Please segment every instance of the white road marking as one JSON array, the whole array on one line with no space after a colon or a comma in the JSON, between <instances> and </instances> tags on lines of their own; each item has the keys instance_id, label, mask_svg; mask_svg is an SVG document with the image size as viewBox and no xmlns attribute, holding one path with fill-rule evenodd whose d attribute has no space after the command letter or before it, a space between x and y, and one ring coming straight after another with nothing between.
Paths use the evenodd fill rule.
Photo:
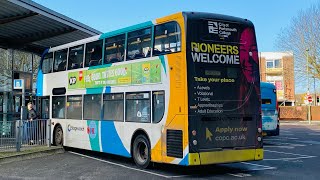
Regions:
<instances>
[{"instance_id":1,"label":"white road marking","mask_svg":"<svg viewBox=\"0 0 320 180\"><path fill-rule=\"evenodd\" d=\"M284 136L294 136L294 134L288 133L283 133Z\"/></svg>"},{"instance_id":2,"label":"white road marking","mask_svg":"<svg viewBox=\"0 0 320 180\"><path fill-rule=\"evenodd\" d=\"M314 158L318 156L313 156L301 154L292 153L277 151L265 150L263 150L267 152L276 153L289 155L300 156L298 157L288 158L284 158L268 159L264 159L262 160L269 161L277 161L284 160L282 161L291 160L303 159Z\"/></svg>"},{"instance_id":3,"label":"white road marking","mask_svg":"<svg viewBox=\"0 0 320 180\"><path fill-rule=\"evenodd\" d=\"M193 175L176 175L174 176L166 176L169 178L178 178L189 177Z\"/></svg>"},{"instance_id":4,"label":"white road marking","mask_svg":"<svg viewBox=\"0 0 320 180\"><path fill-rule=\"evenodd\" d=\"M286 139L294 140L298 140L299 138L286 137Z\"/></svg>"},{"instance_id":5,"label":"white road marking","mask_svg":"<svg viewBox=\"0 0 320 180\"><path fill-rule=\"evenodd\" d=\"M269 147L267 148L282 148L289 149L293 149L296 147L288 146L277 146L273 145L273 146L266 145L262 146L265 148Z\"/></svg>"},{"instance_id":6,"label":"white road marking","mask_svg":"<svg viewBox=\"0 0 320 180\"><path fill-rule=\"evenodd\" d=\"M266 168L254 169L250 169L250 171L258 171L265 170L269 170L278 169L275 167L269 167L271 168Z\"/></svg>"},{"instance_id":7,"label":"white road marking","mask_svg":"<svg viewBox=\"0 0 320 180\"><path fill-rule=\"evenodd\" d=\"M168 176L161 174L150 172L148 171L135 168L134 168L120 164L109 161L104 160L97 158L92 157L85 155L70 151L67 152L80 156L85 157L91 159L92 159L103 162L117 166L125 168L132 170L133 170L145 173L150 174L161 177L168 178L172 178L172 176ZM189 175L182 175L181 177L184 177ZM176 177L180 177L181 176L174 176Z\"/></svg>"},{"instance_id":8,"label":"white road marking","mask_svg":"<svg viewBox=\"0 0 320 180\"><path fill-rule=\"evenodd\" d=\"M290 160L305 159L314 158L318 156L303 156L305 157L300 157L290 158L286 158L272 159L262 159L265 161L283 161Z\"/></svg>"},{"instance_id":9,"label":"white road marking","mask_svg":"<svg viewBox=\"0 0 320 180\"><path fill-rule=\"evenodd\" d=\"M258 166L266 168L272 168L270 167L274 168L272 166L268 166L257 164L245 162L240 162L240 163L249 165Z\"/></svg>"},{"instance_id":10,"label":"white road marking","mask_svg":"<svg viewBox=\"0 0 320 180\"><path fill-rule=\"evenodd\" d=\"M307 145L303 144L299 144L289 143L278 142L274 143L266 142L266 145L272 146L273 145L278 146L276 145L280 146L278 145L283 146L287 146L302 147Z\"/></svg>"},{"instance_id":11,"label":"white road marking","mask_svg":"<svg viewBox=\"0 0 320 180\"><path fill-rule=\"evenodd\" d=\"M271 141L269 142L276 141L285 141L285 139L263 139L264 142L268 142Z\"/></svg>"},{"instance_id":12,"label":"white road marking","mask_svg":"<svg viewBox=\"0 0 320 180\"><path fill-rule=\"evenodd\" d=\"M263 141L281 141L294 140L298 140L298 138L286 137L282 138L273 138L271 139L267 138L269 139L264 138Z\"/></svg>"},{"instance_id":13,"label":"white road marking","mask_svg":"<svg viewBox=\"0 0 320 180\"><path fill-rule=\"evenodd\" d=\"M229 175L242 178L245 177L251 177L252 175L251 174L241 173L235 173L237 174L230 173L226 173Z\"/></svg>"},{"instance_id":14,"label":"white road marking","mask_svg":"<svg viewBox=\"0 0 320 180\"><path fill-rule=\"evenodd\" d=\"M280 132L291 133L291 131L285 130L280 130Z\"/></svg>"},{"instance_id":15,"label":"white road marking","mask_svg":"<svg viewBox=\"0 0 320 180\"><path fill-rule=\"evenodd\" d=\"M246 162L239 162L243 164L259 167L257 168L256 168L245 170L248 171L256 171L267 170L278 169L276 167L268 166L257 164L250 163Z\"/></svg>"},{"instance_id":16,"label":"white road marking","mask_svg":"<svg viewBox=\"0 0 320 180\"><path fill-rule=\"evenodd\" d=\"M320 145L320 142L318 141L308 140L304 140L306 141L298 141L298 142L310 144Z\"/></svg>"},{"instance_id":17,"label":"white road marking","mask_svg":"<svg viewBox=\"0 0 320 180\"><path fill-rule=\"evenodd\" d=\"M309 156L311 155L307 155L292 153L278 151L266 150L263 151L265 151L275 153L285 154L289 155L302 156Z\"/></svg>"},{"instance_id":18,"label":"white road marking","mask_svg":"<svg viewBox=\"0 0 320 180\"><path fill-rule=\"evenodd\" d=\"M311 133L307 134L310 135L320 136L320 133Z\"/></svg>"}]
</instances>

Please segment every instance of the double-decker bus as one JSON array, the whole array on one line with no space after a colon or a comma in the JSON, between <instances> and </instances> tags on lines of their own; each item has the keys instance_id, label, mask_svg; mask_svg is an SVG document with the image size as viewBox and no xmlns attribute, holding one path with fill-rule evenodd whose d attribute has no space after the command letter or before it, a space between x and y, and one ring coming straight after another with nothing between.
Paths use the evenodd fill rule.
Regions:
<instances>
[{"instance_id":1,"label":"double-decker bus","mask_svg":"<svg viewBox=\"0 0 320 180\"><path fill-rule=\"evenodd\" d=\"M266 136L266 135L271 136L278 136L280 131L280 126L278 110L278 106L276 92L276 88L274 84L265 82L261 82L261 100L262 104L261 108L262 112L262 125L263 135Z\"/></svg>"},{"instance_id":2,"label":"double-decker bus","mask_svg":"<svg viewBox=\"0 0 320 180\"><path fill-rule=\"evenodd\" d=\"M259 70L256 38L253 24L247 19L209 13L181 12L175 14L89 38L48 49L43 54L37 81L37 96L50 102L50 118L52 122L52 134L53 144L108 153L132 158L139 167L145 168L152 162L176 164L187 166L258 160L263 159Z\"/></svg>"}]
</instances>

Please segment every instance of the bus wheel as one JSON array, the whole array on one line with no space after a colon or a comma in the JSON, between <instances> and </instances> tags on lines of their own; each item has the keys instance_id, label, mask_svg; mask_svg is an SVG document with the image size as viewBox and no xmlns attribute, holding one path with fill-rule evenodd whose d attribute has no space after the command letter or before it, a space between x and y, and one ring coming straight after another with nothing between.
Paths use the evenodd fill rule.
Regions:
<instances>
[{"instance_id":1,"label":"bus wheel","mask_svg":"<svg viewBox=\"0 0 320 180\"><path fill-rule=\"evenodd\" d=\"M59 126L55 129L54 134L54 140L56 141L54 141L56 146L62 146L63 144L63 131L61 126Z\"/></svg>"},{"instance_id":2,"label":"bus wheel","mask_svg":"<svg viewBox=\"0 0 320 180\"><path fill-rule=\"evenodd\" d=\"M151 159L150 144L147 138L143 135L138 135L135 139L133 145L133 158L137 166L141 168L147 168L149 164Z\"/></svg>"}]
</instances>

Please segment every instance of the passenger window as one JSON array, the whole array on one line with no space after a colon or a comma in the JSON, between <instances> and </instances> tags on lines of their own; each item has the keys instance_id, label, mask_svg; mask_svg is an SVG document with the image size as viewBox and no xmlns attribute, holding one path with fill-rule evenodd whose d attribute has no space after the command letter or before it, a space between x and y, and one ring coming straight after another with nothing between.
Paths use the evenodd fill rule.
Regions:
<instances>
[{"instance_id":1,"label":"passenger window","mask_svg":"<svg viewBox=\"0 0 320 180\"><path fill-rule=\"evenodd\" d=\"M116 94L104 94L103 100L104 118L102 119L106 120L119 121L123 121L124 117L124 97L122 93L118 93Z\"/></svg>"},{"instance_id":2,"label":"passenger window","mask_svg":"<svg viewBox=\"0 0 320 180\"><path fill-rule=\"evenodd\" d=\"M73 95L71 96L67 96L67 114L66 118L69 119L75 119L82 120L82 96L80 95Z\"/></svg>"},{"instance_id":3,"label":"passenger window","mask_svg":"<svg viewBox=\"0 0 320 180\"><path fill-rule=\"evenodd\" d=\"M102 50L103 42L104 41L101 40L97 41L86 44L85 64L85 67L95 66L97 65L101 65L102 63Z\"/></svg>"},{"instance_id":4,"label":"passenger window","mask_svg":"<svg viewBox=\"0 0 320 180\"><path fill-rule=\"evenodd\" d=\"M84 51L83 45L79 45L81 46L76 46L69 49L68 66L68 70L82 68L83 66L83 49Z\"/></svg>"},{"instance_id":5,"label":"passenger window","mask_svg":"<svg viewBox=\"0 0 320 180\"><path fill-rule=\"evenodd\" d=\"M53 96L52 99L52 118L64 119L65 117L65 100L66 100L65 96Z\"/></svg>"},{"instance_id":6,"label":"passenger window","mask_svg":"<svg viewBox=\"0 0 320 180\"><path fill-rule=\"evenodd\" d=\"M62 50L61 50L54 52L54 72L57 72L66 70L67 60L67 55L68 49L64 49Z\"/></svg>"},{"instance_id":7,"label":"passenger window","mask_svg":"<svg viewBox=\"0 0 320 180\"><path fill-rule=\"evenodd\" d=\"M159 91L157 92L153 92L153 123L157 123L160 122L163 117L165 109L165 95L164 91Z\"/></svg>"},{"instance_id":8,"label":"passenger window","mask_svg":"<svg viewBox=\"0 0 320 180\"><path fill-rule=\"evenodd\" d=\"M170 53L175 52L181 51L181 33L179 24L176 22L170 22L168 23L167 23L155 26L155 39L153 52L153 56L157 56Z\"/></svg>"},{"instance_id":9,"label":"passenger window","mask_svg":"<svg viewBox=\"0 0 320 180\"><path fill-rule=\"evenodd\" d=\"M150 107L150 93L148 92L142 92L140 93L127 93L126 96L126 121L131 122L151 122L150 113L151 112Z\"/></svg>"},{"instance_id":10,"label":"passenger window","mask_svg":"<svg viewBox=\"0 0 320 180\"><path fill-rule=\"evenodd\" d=\"M143 58L147 56L151 46L151 28L147 28L147 29L140 30L128 33L128 38L127 47L128 51L127 56L127 60L138 59Z\"/></svg>"},{"instance_id":11,"label":"passenger window","mask_svg":"<svg viewBox=\"0 0 320 180\"><path fill-rule=\"evenodd\" d=\"M44 74L49 73L51 73L52 69L53 59L53 53L49 53L45 55L42 63L42 71Z\"/></svg>"},{"instance_id":12,"label":"passenger window","mask_svg":"<svg viewBox=\"0 0 320 180\"><path fill-rule=\"evenodd\" d=\"M89 95L84 95L84 100L85 108L83 109L84 113L84 119L87 120L99 120L101 119L100 115L101 103L101 94L87 94Z\"/></svg>"},{"instance_id":13,"label":"passenger window","mask_svg":"<svg viewBox=\"0 0 320 180\"><path fill-rule=\"evenodd\" d=\"M124 60L124 49L125 39L125 35L123 34L124 35L120 35L113 37L112 37L105 39L105 53L104 64L108 64L113 63L120 62Z\"/></svg>"}]
</instances>

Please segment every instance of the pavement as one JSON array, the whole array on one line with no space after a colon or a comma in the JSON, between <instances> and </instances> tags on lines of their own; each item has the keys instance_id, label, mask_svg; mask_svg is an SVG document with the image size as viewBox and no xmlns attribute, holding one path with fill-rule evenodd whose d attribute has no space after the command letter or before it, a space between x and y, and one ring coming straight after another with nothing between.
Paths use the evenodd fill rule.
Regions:
<instances>
[{"instance_id":1,"label":"pavement","mask_svg":"<svg viewBox=\"0 0 320 180\"><path fill-rule=\"evenodd\" d=\"M317 120L310 121L310 124L309 121L305 121L304 119L304 121L296 120L280 120L280 124L291 125L303 125L303 126L307 125L311 125L320 126L320 119L319 121Z\"/></svg>"},{"instance_id":2,"label":"pavement","mask_svg":"<svg viewBox=\"0 0 320 180\"><path fill-rule=\"evenodd\" d=\"M41 146L34 146L36 147L22 148L20 152L16 152L15 150L7 150L0 152L0 164L10 163L12 162L25 160L39 157L43 157L46 156L60 153L64 153L64 149L62 147L58 147L52 146L53 147Z\"/></svg>"}]
</instances>

